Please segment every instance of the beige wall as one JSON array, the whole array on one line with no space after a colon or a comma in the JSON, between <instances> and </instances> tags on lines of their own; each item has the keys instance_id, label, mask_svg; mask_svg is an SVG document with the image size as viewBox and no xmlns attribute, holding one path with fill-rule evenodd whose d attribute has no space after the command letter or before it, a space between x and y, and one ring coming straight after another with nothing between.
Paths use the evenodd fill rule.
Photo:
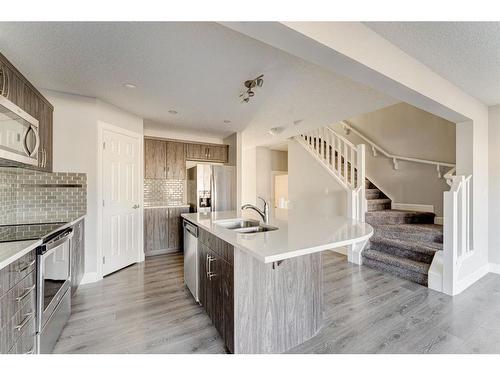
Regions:
<instances>
[{"instance_id":1,"label":"beige wall","mask_svg":"<svg viewBox=\"0 0 500 375\"><path fill-rule=\"evenodd\" d=\"M288 152L288 184L289 208L297 212L306 212L312 216L320 214L325 215L346 215L346 192L326 170L296 141L289 141Z\"/></svg>"},{"instance_id":2,"label":"beige wall","mask_svg":"<svg viewBox=\"0 0 500 375\"><path fill-rule=\"evenodd\" d=\"M500 187L500 105L497 105L489 108L489 167L490 171L489 178L489 200L490 204L489 217L490 245L489 252L489 261L498 265L500 264L500 238L499 234L500 222L500 217L497 212L500 212L500 201L499 197Z\"/></svg>"},{"instance_id":3,"label":"beige wall","mask_svg":"<svg viewBox=\"0 0 500 375\"><path fill-rule=\"evenodd\" d=\"M399 103L380 110L350 119L349 122L366 137L391 154L424 159L455 163L455 153L456 131L455 124L405 103ZM450 189L443 178L439 179L435 166L409 162L399 161L399 170L394 170L392 160L381 155L373 156L371 149L368 145L366 151L366 176L396 203L409 204L432 205L437 216L443 216L443 192ZM355 144L367 143L362 139L353 133L345 135L340 124L335 124L334 129L340 134L345 136ZM442 167L442 175L450 168Z\"/></svg>"},{"instance_id":4,"label":"beige wall","mask_svg":"<svg viewBox=\"0 0 500 375\"><path fill-rule=\"evenodd\" d=\"M271 167L272 171L287 171L288 169L288 155L287 151L285 151L271 150Z\"/></svg>"}]
</instances>

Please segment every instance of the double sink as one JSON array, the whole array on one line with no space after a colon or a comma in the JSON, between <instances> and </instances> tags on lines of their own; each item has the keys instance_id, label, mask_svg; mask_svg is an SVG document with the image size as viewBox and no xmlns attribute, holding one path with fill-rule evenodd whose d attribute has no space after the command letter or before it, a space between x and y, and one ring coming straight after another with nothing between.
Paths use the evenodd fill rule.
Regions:
<instances>
[{"instance_id":1,"label":"double sink","mask_svg":"<svg viewBox=\"0 0 500 375\"><path fill-rule=\"evenodd\" d=\"M224 220L216 221L215 224L235 232L249 234L259 233L273 231L278 229L277 227L269 226L270 225L260 223L259 221L246 219L230 219L228 220Z\"/></svg>"}]
</instances>

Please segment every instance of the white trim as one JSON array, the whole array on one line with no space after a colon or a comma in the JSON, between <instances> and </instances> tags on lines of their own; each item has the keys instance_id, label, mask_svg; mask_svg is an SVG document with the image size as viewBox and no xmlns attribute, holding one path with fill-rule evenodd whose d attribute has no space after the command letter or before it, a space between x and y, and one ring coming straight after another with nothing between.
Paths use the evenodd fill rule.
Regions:
<instances>
[{"instance_id":1,"label":"white trim","mask_svg":"<svg viewBox=\"0 0 500 375\"><path fill-rule=\"evenodd\" d=\"M97 269L96 276L98 281L103 278L102 256L103 258L102 243L102 205L101 203L103 198L102 183L103 179L102 174L102 169L103 149L102 145L103 141L103 131L106 130L138 139L140 160L139 161L139 174L138 191L143 192L144 170L143 156L144 152L143 147L144 143L143 141L144 137L143 134L135 132L98 120L97 123L98 130L97 139L98 150L97 165L97 205L98 209L97 220L97 249L96 253ZM137 258L137 262L143 262L145 259L143 234L144 236L143 224L144 220L143 215L143 209L144 205L143 198L143 194L139 193L140 210L139 217L140 215L139 222L140 224L138 240L139 242Z\"/></svg>"},{"instance_id":2,"label":"white trim","mask_svg":"<svg viewBox=\"0 0 500 375\"><path fill-rule=\"evenodd\" d=\"M175 253L181 251L181 249L179 248L172 248L170 249L166 249L152 250L145 252L145 257L154 256L158 255Z\"/></svg>"},{"instance_id":3,"label":"white trim","mask_svg":"<svg viewBox=\"0 0 500 375\"><path fill-rule=\"evenodd\" d=\"M500 274L500 264L498 263L489 263L489 272L491 273Z\"/></svg>"},{"instance_id":4,"label":"white trim","mask_svg":"<svg viewBox=\"0 0 500 375\"><path fill-rule=\"evenodd\" d=\"M434 213L434 206L432 205L419 204L403 203L398 203L392 202L391 206L393 210L394 209L405 210L421 212L429 212Z\"/></svg>"},{"instance_id":5,"label":"white trim","mask_svg":"<svg viewBox=\"0 0 500 375\"><path fill-rule=\"evenodd\" d=\"M437 217L437 215L434 219L434 224L440 225L444 225L444 218L442 217Z\"/></svg>"},{"instance_id":6,"label":"white trim","mask_svg":"<svg viewBox=\"0 0 500 375\"><path fill-rule=\"evenodd\" d=\"M454 295L459 294L479 280L483 277L490 272L490 268L491 268L489 263L486 263L486 264L479 268L474 272L465 277L465 278L457 280L456 290L455 291Z\"/></svg>"},{"instance_id":7,"label":"white trim","mask_svg":"<svg viewBox=\"0 0 500 375\"><path fill-rule=\"evenodd\" d=\"M100 278L98 277L97 272L88 272L84 274L81 281L79 285L83 285L96 282L103 278L102 277Z\"/></svg>"}]
</instances>

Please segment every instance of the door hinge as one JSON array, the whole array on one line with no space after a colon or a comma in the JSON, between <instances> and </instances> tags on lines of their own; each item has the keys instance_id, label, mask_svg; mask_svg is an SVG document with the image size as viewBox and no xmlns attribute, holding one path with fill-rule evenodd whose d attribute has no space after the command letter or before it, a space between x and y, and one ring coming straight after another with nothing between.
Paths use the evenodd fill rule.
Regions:
<instances>
[{"instance_id":1,"label":"door hinge","mask_svg":"<svg viewBox=\"0 0 500 375\"><path fill-rule=\"evenodd\" d=\"M103 257L102 260L103 264L105 264L105 257Z\"/></svg>"},{"instance_id":2,"label":"door hinge","mask_svg":"<svg viewBox=\"0 0 500 375\"><path fill-rule=\"evenodd\" d=\"M105 204L105 201L103 199L102 201L102 205L104 208Z\"/></svg>"}]
</instances>

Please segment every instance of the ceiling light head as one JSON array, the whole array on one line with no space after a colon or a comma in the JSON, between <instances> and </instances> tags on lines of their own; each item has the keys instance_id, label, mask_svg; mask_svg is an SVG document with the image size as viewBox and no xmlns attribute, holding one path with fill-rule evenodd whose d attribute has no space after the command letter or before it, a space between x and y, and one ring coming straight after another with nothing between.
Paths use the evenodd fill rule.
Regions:
<instances>
[{"instance_id":1,"label":"ceiling light head","mask_svg":"<svg viewBox=\"0 0 500 375\"><path fill-rule=\"evenodd\" d=\"M262 74L255 78L256 79L248 80L244 81L244 87L247 89L238 96L242 98L242 102L247 103L249 102L249 99L255 95L255 92L251 90L259 86L259 88L263 86L263 74Z\"/></svg>"},{"instance_id":2,"label":"ceiling light head","mask_svg":"<svg viewBox=\"0 0 500 375\"><path fill-rule=\"evenodd\" d=\"M168 113L174 115L178 114L178 111L174 110L168 110Z\"/></svg>"},{"instance_id":3,"label":"ceiling light head","mask_svg":"<svg viewBox=\"0 0 500 375\"><path fill-rule=\"evenodd\" d=\"M269 132L270 135L275 136L283 132L284 128L282 127L274 127L270 129Z\"/></svg>"},{"instance_id":4,"label":"ceiling light head","mask_svg":"<svg viewBox=\"0 0 500 375\"><path fill-rule=\"evenodd\" d=\"M131 89L135 89L136 87L137 86L131 83L124 83L124 87Z\"/></svg>"}]
</instances>

